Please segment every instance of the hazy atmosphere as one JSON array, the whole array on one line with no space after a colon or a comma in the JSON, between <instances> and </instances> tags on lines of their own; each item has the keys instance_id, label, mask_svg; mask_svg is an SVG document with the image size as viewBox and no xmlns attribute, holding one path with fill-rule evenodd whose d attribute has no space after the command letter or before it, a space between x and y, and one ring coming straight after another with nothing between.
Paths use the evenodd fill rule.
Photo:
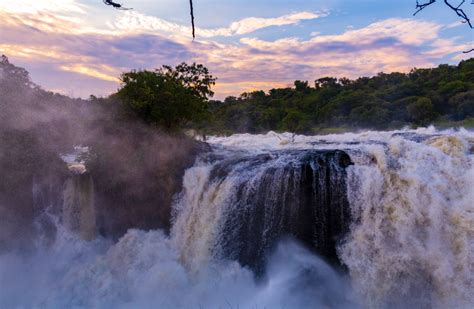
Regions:
<instances>
[{"instance_id":1,"label":"hazy atmosphere","mask_svg":"<svg viewBox=\"0 0 474 309\"><path fill-rule=\"evenodd\" d=\"M0 1L0 308L343 308L474 308L474 80L473 3L464 0L336 1L158 0L154 1L114 0Z\"/></svg>"}]
</instances>

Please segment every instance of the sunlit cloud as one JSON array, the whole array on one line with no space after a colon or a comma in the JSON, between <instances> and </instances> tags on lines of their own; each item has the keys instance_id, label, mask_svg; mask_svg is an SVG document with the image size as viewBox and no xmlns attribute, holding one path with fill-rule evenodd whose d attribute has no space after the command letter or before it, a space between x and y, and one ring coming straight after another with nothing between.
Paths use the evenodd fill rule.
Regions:
<instances>
[{"instance_id":1,"label":"sunlit cloud","mask_svg":"<svg viewBox=\"0 0 474 309\"><path fill-rule=\"evenodd\" d=\"M259 37L258 30L273 27L285 29L306 21L320 19L328 14L303 11L270 18L248 17L229 23L227 27L207 28L198 28L196 41L191 41L189 25L183 25L135 11L119 11L100 24L88 22L89 7L72 0L60 1L25 0L17 7L11 3L1 2L0 53L5 53L15 61L33 68L36 75L44 69L48 76L37 75L47 88L61 89L59 85L64 85L64 94L74 87L75 93L86 96L99 90L98 95L106 95L117 88L119 73L133 69L151 69L166 64L175 65L182 61L203 63L219 78L215 89L218 98L255 90L290 86L295 79L311 81L324 76L346 77L355 78L380 72L407 71L414 67L427 67L436 65L442 57L450 57L454 60L462 59L460 53L469 47L457 38L446 38L441 35L442 31L455 25L443 25L418 19L391 18L374 22L362 27L348 27L326 34L311 26L304 38L294 35L285 37L282 31L273 41ZM65 77L72 82L66 84ZM79 88L74 82L81 83Z\"/></svg>"},{"instance_id":2,"label":"sunlit cloud","mask_svg":"<svg viewBox=\"0 0 474 309\"><path fill-rule=\"evenodd\" d=\"M75 64L73 65L61 65L59 68L64 71L73 72L86 75L91 77L114 82L120 81L117 76L121 73L115 69L109 66L102 65L97 69L89 67L79 64ZM110 74L103 73L107 72Z\"/></svg>"},{"instance_id":3,"label":"sunlit cloud","mask_svg":"<svg viewBox=\"0 0 474 309\"><path fill-rule=\"evenodd\" d=\"M254 17L246 18L236 22L233 22L229 27L212 30L208 30L209 36L214 35L219 35L226 36L248 34L260 29L272 26L294 25L304 20L309 20L316 19L325 15L316 13L308 12L299 12L275 18L258 18Z\"/></svg>"},{"instance_id":4,"label":"sunlit cloud","mask_svg":"<svg viewBox=\"0 0 474 309\"><path fill-rule=\"evenodd\" d=\"M231 23L229 27L212 29L197 28L196 33L198 37L205 38L209 38L217 36L228 36L248 34L267 27L276 26L293 25L305 20L310 20L322 17L325 14L308 12L300 12L273 18L262 18L250 17ZM185 26L170 22L157 17L145 15L134 11L130 11L122 15L115 21L109 24L110 28L128 33L154 32L160 31L172 34L184 34L187 38L189 35L189 26Z\"/></svg>"},{"instance_id":5,"label":"sunlit cloud","mask_svg":"<svg viewBox=\"0 0 474 309\"><path fill-rule=\"evenodd\" d=\"M74 0L21 0L19 1L4 1L0 2L0 10L7 13L22 13L35 14L47 12L54 12L59 14L70 13L78 13L85 14L87 9L85 5L81 4Z\"/></svg>"}]
</instances>

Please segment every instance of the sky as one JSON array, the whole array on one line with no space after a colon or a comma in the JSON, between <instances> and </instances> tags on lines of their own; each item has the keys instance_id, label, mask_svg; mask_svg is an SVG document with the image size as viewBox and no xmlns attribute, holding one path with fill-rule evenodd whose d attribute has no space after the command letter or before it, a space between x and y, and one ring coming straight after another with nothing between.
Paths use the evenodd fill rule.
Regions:
<instances>
[{"instance_id":1,"label":"sky","mask_svg":"<svg viewBox=\"0 0 474 309\"><path fill-rule=\"evenodd\" d=\"M176 65L183 62L204 64L218 80L214 88L217 100L232 95L237 96L244 92L291 86L294 80L313 80L326 76L355 78L374 75L380 72L407 72L414 67L433 67L443 63L455 64L473 55L461 53L473 47L473 32L440 0L414 16L416 0L292 0L194 0L196 35L194 41L191 35L189 8L189 0L116 0L133 10L116 10L103 4L102 0L0 0L0 53L8 56L11 62L28 70L34 82L46 89L75 97L106 96L116 91L120 85L119 74L134 69L154 69L166 65ZM468 15L474 16L474 5L468 0L463 6Z\"/></svg>"}]
</instances>

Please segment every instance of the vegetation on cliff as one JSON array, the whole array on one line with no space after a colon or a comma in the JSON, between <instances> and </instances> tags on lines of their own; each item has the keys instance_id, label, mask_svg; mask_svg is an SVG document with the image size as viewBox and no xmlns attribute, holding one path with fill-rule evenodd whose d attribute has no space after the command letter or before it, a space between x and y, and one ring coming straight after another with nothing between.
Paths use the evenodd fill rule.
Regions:
<instances>
[{"instance_id":1,"label":"vegetation on cliff","mask_svg":"<svg viewBox=\"0 0 474 309\"><path fill-rule=\"evenodd\" d=\"M358 128L385 129L399 128L408 125L413 126L428 125L432 123L469 124L474 116L474 57L455 65L441 65L436 68L424 69L414 69L407 73L381 73L372 77L362 77L355 80L327 77L316 79L312 87L307 81L294 81L294 87L272 89L268 92L258 91L243 94L238 97L227 97L224 102L214 101L210 103L210 113L213 119L201 128L210 134L223 133L258 133L270 130L306 133L315 133L326 128L344 128L348 130Z\"/></svg>"}]
</instances>

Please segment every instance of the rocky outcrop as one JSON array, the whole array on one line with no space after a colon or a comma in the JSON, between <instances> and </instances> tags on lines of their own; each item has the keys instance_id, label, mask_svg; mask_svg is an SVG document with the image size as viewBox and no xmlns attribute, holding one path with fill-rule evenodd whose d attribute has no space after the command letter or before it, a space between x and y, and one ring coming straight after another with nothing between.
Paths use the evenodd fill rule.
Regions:
<instances>
[{"instance_id":1,"label":"rocky outcrop","mask_svg":"<svg viewBox=\"0 0 474 309\"><path fill-rule=\"evenodd\" d=\"M109 237L117 238L123 235L129 228L136 228L147 230L160 228L168 230L170 226L171 207L174 194L181 190L182 180L185 170L193 164L198 154L209 149L207 144L181 136L172 136L163 133L135 130L132 134L128 132L122 135L115 134L108 139L102 139L102 144L91 147L93 158L89 161L88 168L94 181L95 197L95 202L97 210L97 226L100 234Z\"/></svg>"},{"instance_id":2,"label":"rocky outcrop","mask_svg":"<svg viewBox=\"0 0 474 309\"><path fill-rule=\"evenodd\" d=\"M39 229L44 229L49 234L54 232L50 224L41 218L47 208L56 208L61 205L63 184L68 176L67 168L55 151L51 150L34 132L11 130L2 130L0 134L0 169L1 173L0 190L0 252L6 249L23 248L30 245L33 237Z\"/></svg>"}]
</instances>

